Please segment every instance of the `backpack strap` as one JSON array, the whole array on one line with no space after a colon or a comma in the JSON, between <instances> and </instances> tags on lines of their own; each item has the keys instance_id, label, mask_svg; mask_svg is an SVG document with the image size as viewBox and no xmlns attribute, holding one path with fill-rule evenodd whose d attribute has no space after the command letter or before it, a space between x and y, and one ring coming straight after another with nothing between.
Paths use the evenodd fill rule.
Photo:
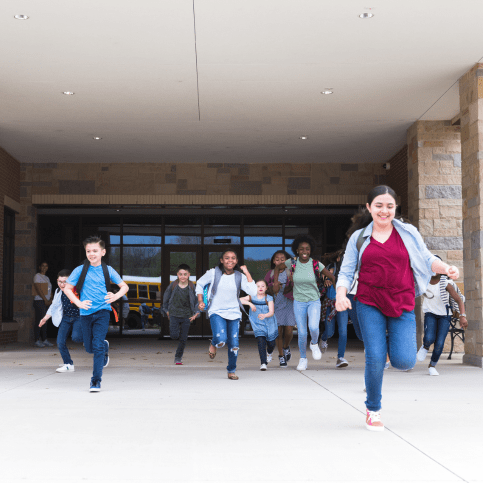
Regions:
<instances>
[{"instance_id":1,"label":"backpack strap","mask_svg":"<svg viewBox=\"0 0 483 483\"><path fill-rule=\"evenodd\" d=\"M360 251L365 240L364 237L365 228L363 228L360 233L357 239L356 246L358 252L360 252Z\"/></svg>"},{"instance_id":2,"label":"backpack strap","mask_svg":"<svg viewBox=\"0 0 483 483\"><path fill-rule=\"evenodd\" d=\"M111 284L110 277L107 264L102 261L101 264L105 281L106 289L108 293L111 292Z\"/></svg>"},{"instance_id":3,"label":"backpack strap","mask_svg":"<svg viewBox=\"0 0 483 483\"><path fill-rule=\"evenodd\" d=\"M237 270L235 272L235 280L237 291L237 299L240 307L246 315L248 315L243 305L240 300L240 296L242 277L242 273Z\"/></svg>"},{"instance_id":4,"label":"backpack strap","mask_svg":"<svg viewBox=\"0 0 483 483\"><path fill-rule=\"evenodd\" d=\"M211 303L211 302L213 298L216 293L217 287L221 278L223 274L218 265L215 269L213 281L211 285L211 291L210 296L208 301L207 310Z\"/></svg>"},{"instance_id":5,"label":"backpack strap","mask_svg":"<svg viewBox=\"0 0 483 483\"><path fill-rule=\"evenodd\" d=\"M77 293L78 293L80 298L87 273L90 266L90 262L86 259L83 263L83 267L76 286Z\"/></svg>"}]
</instances>

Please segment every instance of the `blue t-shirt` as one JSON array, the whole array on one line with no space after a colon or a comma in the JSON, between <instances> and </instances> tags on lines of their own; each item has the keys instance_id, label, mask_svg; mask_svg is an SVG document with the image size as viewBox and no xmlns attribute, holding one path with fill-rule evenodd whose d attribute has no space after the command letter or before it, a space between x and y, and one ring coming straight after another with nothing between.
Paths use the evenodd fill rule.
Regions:
<instances>
[{"instance_id":1,"label":"blue t-shirt","mask_svg":"<svg viewBox=\"0 0 483 483\"><path fill-rule=\"evenodd\" d=\"M91 265L87 272L81 294L81 301L88 300L92 301L91 309L87 310L80 309L80 315L84 316L92 314L101 310L111 310L111 305L104 300L107 293L103 271L101 265L95 267ZM67 283L75 286L79 279L83 266L76 267L69 277ZM118 273L110 266L107 267L111 282L118 284L122 282L122 280Z\"/></svg>"}]
</instances>

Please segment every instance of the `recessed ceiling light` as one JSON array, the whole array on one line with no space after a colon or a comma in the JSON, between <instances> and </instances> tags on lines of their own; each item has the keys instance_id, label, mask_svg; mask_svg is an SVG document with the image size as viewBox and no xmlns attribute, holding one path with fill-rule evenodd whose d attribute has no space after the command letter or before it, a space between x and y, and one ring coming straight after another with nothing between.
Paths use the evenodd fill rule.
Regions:
<instances>
[{"instance_id":1,"label":"recessed ceiling light","mask_svg":"<svg viewBox=\"0 0 483 483\"><path fill-rule=\"evenodd\" d=\"M66 95L74 95L74 92L70 91L64 91L63 94Z\"/></svg>"},{"instance_id":2,"label":"recessed ceiling light","mask_svg":"<svg viewBox=\"0 0 483 483\"><path fill-rule=\"evenodd\" d=\"M329 89L325 89L327 90L321 91L321 94L328 95L333 94L333 91Z\"/></svg>"},{"instance_id":3,"label":"recessed ceiling light","mask_svg":"<svg viewBox=\"0 0 483 483\"><path fill-rule=\"evenodd\" d=\"M368 12L364 13L363 13L359 15L359 18L366 19L366 18L370 18L374 17L374 14L370 13L366 13Z\"/></svg>"},{"instance_id":4,"label":"recessed ceiling light","mask_svg":"<svg viewBox=\"0 0 483 483\"><path fill-rule=\"evenodd\" d=\"M298 138L302 140L307 140L308 138L308 136L307 135L303 135Z\"/></svg>"},{"instance_id":5,"label":"recessed ceiling light","mask_svg":"<svg viewBox=\"0 0 483 483\"><path fill-rule=\"evenodd\" d=\"M25 15L15 15L14 18L20 20L25 20L29 19L29 16Z\"/></svg>"},{"instance_id":6,"label":"recessed ceiling light","mask_svg":"<svg viewBox=\"0 0 483 483\"><path fill-rule=\"evenodd\" d=\"M101 140L102 138L103 137L94 136L93 139L96 140Z\"/></svg>"}]
</instances>

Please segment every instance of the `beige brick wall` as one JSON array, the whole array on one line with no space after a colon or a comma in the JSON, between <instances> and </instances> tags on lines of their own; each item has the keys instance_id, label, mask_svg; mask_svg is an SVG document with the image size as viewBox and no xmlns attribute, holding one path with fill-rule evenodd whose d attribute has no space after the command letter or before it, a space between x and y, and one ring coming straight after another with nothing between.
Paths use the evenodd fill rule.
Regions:
<instances>
[{"instance_id":1,"label":"beige brick wall","mask_svg":"<svg viewBox=\"0 0 483 483\"><path fill-rule=\"evenodd\" d=\"M461 273L458 284L464 292L463 280L464 274L463 258L461 170L461 139L460 126L451 125L451 121L419 121L412 125L407 134L408 150L408 209L409 220L417 226L429 249L440 257L446 262L459 268ZM416 304L418 344L422 342L423 322L421 311L421 299ZM458 343L456 351L462 351L462 344ZM449 339L447 339L445 349L449 350Z\"/></svg>"}]
</instances>

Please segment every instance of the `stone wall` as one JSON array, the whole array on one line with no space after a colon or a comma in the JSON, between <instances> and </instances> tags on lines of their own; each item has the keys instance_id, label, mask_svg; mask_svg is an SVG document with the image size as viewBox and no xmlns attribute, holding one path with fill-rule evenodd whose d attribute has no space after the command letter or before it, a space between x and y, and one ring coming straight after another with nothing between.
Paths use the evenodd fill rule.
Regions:
<instances>
[{"instance_id":1,"label":"stone wall","mask_svg":"<svg viewBox=\"0 0 483 483\"><path fill-rule=\"evenodd\" d=\"M460 126L451 125L451 121L417 121L408 131L408 211L409 219L419 230L430 250L441 257L444 261L459 268L461 273L458 286L464 291L462 281L464 276L463 263L461 166L461 141ZM418 298L416 309L418 324L418 345L422 342L423 327L420 302ZM462 350L461 344L456 350Z\"/></svg>"},{"instance_id":2,"label":"stone wall","mask_svg":"<svg viewBox=\"0 0 483 483\"><path fill-rule=\"evenodd\" d=\"M460 79L461 138L462 144L462 188L464 203L463 207L465 284L467 301L468 328L466 332L464 363L483 367L483 310L482 306L483 272L483 215L482 211L483 189L483 64L477 64Z\"/></svg>"},{"instance_id":3,"label":"stone wall","mask_svg":"<svg viewBox=\"0 0 483 483\"><path fill-rule=\"evenodd\" d=\"M384 183L386 172L380 163L340 164L323 163L317 164L248 164L212 163L170 164L156 163L110 164L88 163L82 164L64 163L22 164L25 175L21 185L25 192L29 187L32 194L77 195L137 195L333 195L347 194L356 195L365 195L374 185Z\"/></svg>"},{"instance_id":4,"label":"stone wall","mask_svg":"<svg viewBox=\"0 0 483 483\"><path fill-rule=\"evenodd\" d=\"M401 215L406 218L408 215L408 148L406 144L397 154L387 161L391 168L387 170L386 183L389 186L396 192Z\"/></svg>"},{"instance_id":5,"label":"stone wall","mask_svg":"<svg viewBox=\"0 0 483 483\"><path fill-rule=\"evenodd\" d=\"M3 236L4 216L5 198L6 196L16 203L20 201L19 191L20 165L17 161L4 150L0 148L0 274L3 274ZM0 278L0 330L1 332L2 302L3 278L2 275Z\"/></svg>"}]
</instances>

